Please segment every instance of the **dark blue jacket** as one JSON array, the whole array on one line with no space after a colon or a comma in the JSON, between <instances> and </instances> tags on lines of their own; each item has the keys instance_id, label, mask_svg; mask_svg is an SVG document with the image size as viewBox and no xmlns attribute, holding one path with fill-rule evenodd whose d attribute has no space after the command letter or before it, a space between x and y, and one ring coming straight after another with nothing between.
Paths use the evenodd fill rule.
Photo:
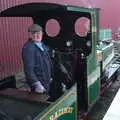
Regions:
<instances>
[{"instance_id":1,"label":"dark blue jacket","mask_svg":"<svg viewBox=\"0 0 120 120\"><path fill-rule=\"evenodd\" d=\"M43 86L48 90L49 88L50 81L51 75L51 71L52 67L50 66L52 66L50 57L48 52L48 48L43 44L44 51L40 51L42 50L31 40L28 40L24 45L22 51L22 56L24 68L24 72L25 72L26 79L29 85L32 86L34 82L40 81Z\"/></svg>"}]
</instances>

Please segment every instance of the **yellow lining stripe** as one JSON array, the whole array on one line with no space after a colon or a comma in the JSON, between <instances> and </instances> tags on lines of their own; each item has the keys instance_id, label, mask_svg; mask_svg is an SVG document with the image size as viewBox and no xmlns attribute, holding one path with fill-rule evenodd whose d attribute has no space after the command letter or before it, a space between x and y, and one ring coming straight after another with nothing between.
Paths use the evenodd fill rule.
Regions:
<instances>
[{"instance_id":1,"label":"yellow lining stripe","mask_svg":"<svg viewBox=\"0 0 120 120\"><path fill-rule=\"evenodd\" d=\"M67 95L55 105L49 110L40 118L38 119L41 120L50 112L57 106L61 103L68 97L71 95L74 95L72 93L68 93L68 95ZM75 92L74 91L74 93L75 93Z\"/></svg>"}]
</instances>

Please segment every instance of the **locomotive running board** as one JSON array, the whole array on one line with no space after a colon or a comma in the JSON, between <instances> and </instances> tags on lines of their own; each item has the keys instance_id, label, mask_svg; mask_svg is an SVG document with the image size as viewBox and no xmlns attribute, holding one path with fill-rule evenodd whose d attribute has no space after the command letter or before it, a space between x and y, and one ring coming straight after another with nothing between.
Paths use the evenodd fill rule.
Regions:
<instances>
[{"instance_id":1,"label":"locomotive running board","mask_svg":"<svg viewBox=\"0 0 120 120\"><path fill-rule=\"evenodd\" d=\"M8 88L8 89L1 91L0 92L0 96L3 96L16 99L23 100L31 102L38 102L38 103L47 101L49 97L48 95L43 94L39 94L27 91L20 90L16 89Z\"/></svg>"}]
</instances>

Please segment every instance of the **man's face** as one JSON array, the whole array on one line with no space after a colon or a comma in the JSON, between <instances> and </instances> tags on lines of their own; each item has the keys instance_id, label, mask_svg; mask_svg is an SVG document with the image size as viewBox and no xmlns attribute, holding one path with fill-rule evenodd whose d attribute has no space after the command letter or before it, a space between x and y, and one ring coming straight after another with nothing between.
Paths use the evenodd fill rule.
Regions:
<instances>
[{"instance_id":1,"label":"man's face","mask_svg":"<svg viewBox=\"0 0 120 120\"><path fill-rule=\"evenodd\" d=\"M37 41L40 42L42 39L43 34L41 30L40 32L30 33L29 32L29 36L33 41Z\"/></svg>"}]
</instances>

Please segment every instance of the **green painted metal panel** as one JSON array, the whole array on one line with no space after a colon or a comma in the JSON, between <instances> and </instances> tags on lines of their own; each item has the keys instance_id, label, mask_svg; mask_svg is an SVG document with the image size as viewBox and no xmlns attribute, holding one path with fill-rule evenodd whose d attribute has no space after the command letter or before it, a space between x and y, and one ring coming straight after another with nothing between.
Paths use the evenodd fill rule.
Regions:
<instances>
[{"instance_id":1,"label":"green painted metal panel","mask_svg":"<svg viewBox=\"0 0 120 120\"><path fill-rule=\"evenodd\" d=\"M98 80L88 88L89 99L88 97L89 100L88 103L89 105L94 103L96 101L100 94L100 80Z\"/></svg>"},{"instance_id":2,"label":"green painted metal panel","mask_svg":"<svg viewBox=\"0 0 120 120\"><path fill-rule=\"evenodd\" d=\"M98 9L94 9L94 11L93 9L91 14L92 20L92 52L87 58L87 74L89 75L91 73L95 70L97 66L96 57L96 43L98 39Z\"/></svg>"},{"instance_id":3,"label":"green painted metal panel","mask_svg":"<svg viewBox=\"0 0 120 120\"><path fill-rule=\"evenodd\" d=\"M87 58L87 75L90 76L88 75L92 76L90 75L94 73L97 74L93 76L89 79L86 80L90 80L88 82L88 106L89 106L95 103L95 102L98 98L100 94L100 83L99 79L100 75L100 68L98 67L96 53L97 53L96 46L97 42L99 38L98 39L99 33L99 23L98 25L99 19L99 11L98 9L94 9L94 11L93 9L91 13L92 21L92 52Z\"/></svg>"},{"instance_id":4,"label":"green painted metal panel","mask_svg":"<svg viewBox=\"0 0 120 120\"><path fill-rule=\"evenodd\" d=\"M69 5L67 7L68 12L69 11L74 11L78 12L76 11L81 12L86 12L90 13L95 12L93 11L100 9L98 8L90 8L80 7Z\"/></svg>"},{"instance_id":5,"label":"green painted metal panel","mask_svg":"<svg viewBox=\"0 0 120 120\"><path fill-rule=\"evenodd\" d=\"M77 98L76 93L76 85L72 87L73 88L68 91L65 91L67 92L54 103L50 105L50 106L37 116L34 120L77 120L77 106L76 102Z\"/></svg>"}]
</instances>

